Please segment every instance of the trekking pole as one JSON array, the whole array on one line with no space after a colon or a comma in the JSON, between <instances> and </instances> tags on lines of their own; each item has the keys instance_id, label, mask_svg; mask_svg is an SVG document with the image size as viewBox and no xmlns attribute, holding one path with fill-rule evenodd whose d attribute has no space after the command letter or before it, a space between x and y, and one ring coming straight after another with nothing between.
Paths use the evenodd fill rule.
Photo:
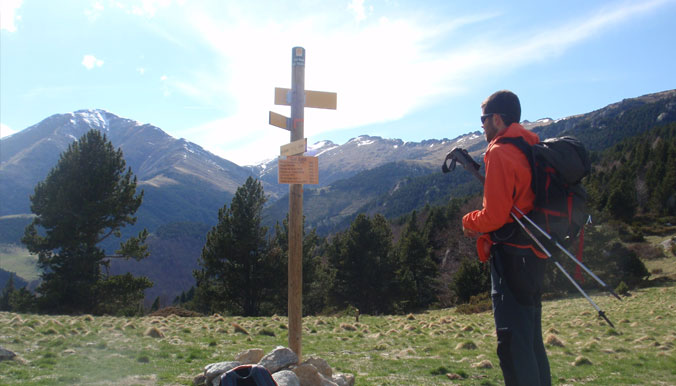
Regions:
<instances>
[{"instance_id":1,"label":"trekking pole","mask_svg":"<svg viewBox=\"0 0 676 386\"><path fill-rule=\"evenodd\" d=\"M572 277L568 273L537 238L516 215L513 211L510 211L510 215L522 228L527 234L545 254L548 258L552 260L556 266L597 311L599 316L605 320L612 328L615 328L613 324L607 317L605 313L586 293ZM447 173L454 170L456 162L459 162L465 169L469 171L484 184L486 179L478 172L480 165L470 157L466 150L458 148L454 148L446 157L442 166L442 172ZM452 160L451 167L447 166L447 162L450 158ZM519 210L522 216L526 217L523 213ZM519 208L512 207L517 210Z\"/></svg>"},{"instance_id":2,"label":"trekking pole","mask_svg":"<svg viewBox=\"0 0 676 386\"><path fill-rule=\"evenodd\" d=\"M591 276L595 280L606 290L618 300L623 300L612 289L572 254L554 238L539 226L522 211L517 206L512 207L535 228L575 263ZM480 165L470 157L466 150L459 148L455 148L448 153L441 170L446 173L454 169L456 162L459 162L484 184L486 178L478 172ZM544 247L536 238L530 237L533 238L540 248L544 250ZM452 160L450 168L446 165L448 158ZM527 231L526 226L522 227Z\"/></svg>"},{"instance_id":3,"label":"trekking pole","mask_svg":"<svg viewBox=\"0 0 676 386\"><path fill-rule=\"evenodd\" d=\"M553 237L540 227L517 207L513 205L513 209L515 210L524 218L536 229L551 242L553 243L567 256L571 259L586 272L599 283L602 287L619 300L623 300L619 296L588 268L574 256Z\"/></svg>"},{"instance_id":4,"label":"trekking pole","mask_svg":"<svg viewBox=\"0 0 676 386\"><path fill-rule=\"evenodd\" d=\"M514 212L510 212L510 214L515 221L521 226L528 235L538 246L545 254L548 258L552 260L556 266L568 279L596 310L599 316L605 320L612 328L615 328L613 324L607 317L604 312L600 308L586 293L579 285L541 243L537 238L525 225L516 215Z\"/></svg>"}]
</instances>

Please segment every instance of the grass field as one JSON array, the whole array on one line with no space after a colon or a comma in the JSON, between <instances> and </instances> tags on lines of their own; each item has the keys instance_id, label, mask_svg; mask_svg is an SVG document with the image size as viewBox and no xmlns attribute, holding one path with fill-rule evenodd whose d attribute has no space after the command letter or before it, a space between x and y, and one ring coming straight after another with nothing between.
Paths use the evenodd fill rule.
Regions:
<instances>
[{"instance_id":1,"label":"grass field","mask_svg":"<svg viewBox=\"0 0 676 386\"><path fill-rule=\"evenodd\" d=\"M0 268L10 272L14 272L28 282L39 279L39 272L37 266L37 256L31 255L28 250L20 246L9 244L0 244Z\"/></svg>"},{"instance_id":2,"label":"grass field","mask_svg":"<svg viewBox=\"0 0 676 386\"><path fill-rule=\"evenodd\" d=\"M181 318L176 316L131 318L78 316L46 316L6 313L0 313L0 346L18 353L19 359L0 362L0 385L82 384L139 385L164 384L189 384L206 364L233 359L236 354L249 348L260 348L268 352L278 345L287 345L286 317L249 318L216 316ZM356 374L356 385L500 385L502 380L496 353L496 342L491 314L460 315L452 308L418 314L397 316L362 316L357 324L353 317L308 317L304 319L303 356L321 356L337 371ZM652 385L676 385L676 360L674 350L676 339L676 283L670 282L665 285L637 290L620 302L608 296L598 294L592 298L618 327L613 330L597 318L595 311L584 298L559 299L543 303L543 328L552 371L553 384ZM154 338L145 334L151 328L157 328L164 337ZM248 333L236 332L232 323L238 323ZM450 380L446 373L458 374L460 379Z\"/></svg>"}]
</instances>

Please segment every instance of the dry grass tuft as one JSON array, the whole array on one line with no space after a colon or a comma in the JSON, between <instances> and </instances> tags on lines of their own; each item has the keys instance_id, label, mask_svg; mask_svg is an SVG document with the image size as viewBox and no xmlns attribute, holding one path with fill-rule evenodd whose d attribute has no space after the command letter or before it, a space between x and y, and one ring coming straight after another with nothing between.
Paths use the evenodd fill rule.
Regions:
<instances>
[{"instance_id":1,"label":"dry grass tuft","mask_svg":"<svg viewBox=\"0 0 676 386\"><path fill-rule=\"evenodd\" d=\"M235 322L231 322L231 325L234 327L234 331L237 333L243 333L241 334L249 335L249 332L244 328L242 326Z\"/></svg>"},{"instance_id":2,"label":"dry grass tuft","mask_svg":"<svg viewBox=\"0 0 676 386\"><path fill-rule=\"evenodd\" d=\"M587 358L583 356L578 356L572 364L573 366L577 366L592 365L592 362Z\"/></svg>"},{"instance_id":3,"label":"dry grass tuft","mask_svg":"<svg viewBox=\"0 0 676 386\"><path fill-rule=\"evenodd\" d=\"M472 368L487 369L492 369L493 367L492 363L488 360L482 360L481 362L475 363L471 365Z\"/></svg>"},{"instance_id":4,"label":"dry grass tuft","mask_svg":"<svg viewBox=\"0 0 676 386\"><path fill-rule=\"evenodd\" d=\"M472 341L466 341L458 344L455 348L457 350L475 350L477 349L477 345Z\"/></svg>"},{"instance_id":5,"label":"dry grass tuft","mask_svg":"<svg viewBox=\"0 0 676 386\"><path fill-rule=\"evenodd\" d=\"M341 323L339 327L341 329L348 331L355 331L358 329L355 326L347 323Z\"/></svg>"},{"instance_id":6,"label":"dry grass tuft","mask_svg":"<svg viewBox=\"0 0 676 386\"><path fill-rule=\"evenodd\" d=\"M565 345L563 341L558 338L555 334L548 334L546 338L544 343L551 346L564 347L565 347Z\"/></svg>"},{"instance_id":7,"label":"dry grass tuft","mask_svg":"<svg viewBox=\"0 0 676 386\"><path fill-rule=\"evenodd\" d=\"M164 334L158 329L155 327L149 327L144 333L145 336L147 336L155 338L164 338Z\"/></svg>"},{"instance_id":8,"label":"dry grass tuft","mask_svg":"<svg viewBox=\"0 0 676 386\"><path fill-rule=\"evenodd\" d=\"M416 352L412 347L411 349L410 347L403 350L398 354L401 356L412 356L416 354Z\"/></svg>"}]
</instances>

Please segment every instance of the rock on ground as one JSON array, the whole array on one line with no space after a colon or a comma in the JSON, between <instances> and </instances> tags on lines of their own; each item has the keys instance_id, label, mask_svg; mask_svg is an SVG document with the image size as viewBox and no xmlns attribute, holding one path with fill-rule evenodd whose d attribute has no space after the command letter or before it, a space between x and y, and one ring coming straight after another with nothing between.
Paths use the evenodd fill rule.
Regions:
<instances>
[{"instance_id":1,"label":"rock on ground","mask_svg":"<svg viewBox=\"0 0 676 386\"><path fill-rule=\"evenodd\" d=\"M308 363L304 363L292 369L299 379L302 386L321 386L321 381L322 379L317 369L314 365Z\"/></svg>"},{"instance_id":2,"label":"rock on ground","mask_svg":"<svg viewBox=\"0 0 676 386\"><path fill-rule=\"evenodd\" d=\"M0 347L0 361L7 360L11 360L16 357L16 354L13 352L3 348L4 347Z\"/></svg>"},{"instance_id":3,"label":"rock on ground","mask_svg":"<svg viewBox=\"0 0 676 386\"><path fill-rule=\"evenodd\" d=\"M273 378L278 385L279 386L300 386L300 381L294 372L287 370L283 370L273 374Z\"/></svg>"},{"instance_id":4,"label":"rock on ground","mask_svg":"<svg viewBox=\"0 0 676 386\"><path fill-rule=\"evenodd\" d=\"M272 373L278 372L279 370L287 368L298 363L298 357L291 349L279 346L271 352L263 357L258 363L266 368Z\"/></svg>"},{"instance_id":5,"label":"rock on ground","mask_svg":"<svg viewBox=\"0 0 676 386\"><path fill-rule=\"evenodd\" d=\"M240 362L244 364L256 364L262 359L264 355L264 350L256 348L254 349L250 349L240 353L236 356L235 361Z\"/></svg>"},{"instance_id":6,"label":"rock on ground","mask_svg":"<svg viewBox=\"0 0 676 386\"><path fill-rule=\"evenodd\" d=\"M228 362L222 362L210 364L206 366L204 370L204 374L206 378L206 385L210 384L213 380L217 379L224 373L242 364L239 362L232 361ZM218 383L215 384L218 385Z\"/></svg>"},{"instance_id":7,"label":"rock on ground","mask_svg":"<svg viewBox=\"0 0 676 386\"><path fill-rule=\"evenodd\" d=\"M330 366L327 361L321 358L315 357L311 357L304 361L304 362L312 365L316 367L320 374L330 379L331 379L332 375L332 370Z\"/></svg>"}]
</instances>

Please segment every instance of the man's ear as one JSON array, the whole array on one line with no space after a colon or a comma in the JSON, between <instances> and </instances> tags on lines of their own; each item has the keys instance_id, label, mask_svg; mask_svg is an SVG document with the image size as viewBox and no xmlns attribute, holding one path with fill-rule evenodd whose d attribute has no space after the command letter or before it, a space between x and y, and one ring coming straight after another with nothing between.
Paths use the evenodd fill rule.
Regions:
<instances>
[{"instance_id":1,"label":"man's ear","mask_svg":"<svg viewBox=\"0 0 676 386\"><path fill-rule=\"evenodd\" d=\"M500 131L506 128L507 126L504 122L501 114L493 114L492 118L494 127L495 127Z\"/></svg>"}]
</instances>

